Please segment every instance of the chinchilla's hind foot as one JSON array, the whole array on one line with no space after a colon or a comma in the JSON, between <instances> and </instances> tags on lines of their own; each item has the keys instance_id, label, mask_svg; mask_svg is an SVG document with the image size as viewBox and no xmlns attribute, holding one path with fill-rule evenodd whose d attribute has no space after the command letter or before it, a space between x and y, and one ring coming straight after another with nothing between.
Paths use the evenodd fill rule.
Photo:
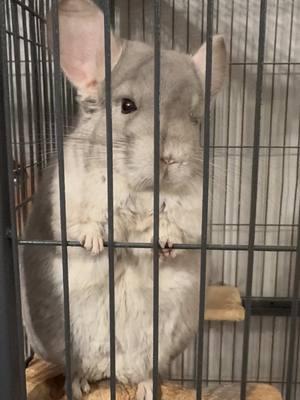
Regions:
<instances>
[{"instance_id":1,"label":"chinchilla's hind foot","mask_svg":"<svg viewBox=\"0 0 300 400\"><path fill-rule=\"evenodd\" d=\"M86 394L90 393L91 389L91 388L87 380L88 379L82 378L80 381L80 385L82 393Z\"/></svg>"},{"instance_id":2,"label":"chinchilla's hind foot","mask_svg":"<svg viewBox=\"0 0 300 400\"><path fill-rule=\"evenodd\" d=\"M75 376L72 381L72 394L73 400L82 400L83 396L83 394L88 394L90 391L90 386L86 378L80 378L77 376ZM66 384L65 382L65 390L67 394L67 389Z\"/></svg>"},{"instance_id":3,"label":"chinchilla's hind foot","mask_svg":"<svg viewBox=\"0 0 300 400\"><path fill-rule=\"evenodd\" d=\"M153 381L150 379L139 383L137 387L136 398L136 400L152 400L153 398ZM158 395L158 399L161 400L162 397L161 392L161 386L160 377L159 379L159 389L157 395Z\"/></svg>"}]
</instances>

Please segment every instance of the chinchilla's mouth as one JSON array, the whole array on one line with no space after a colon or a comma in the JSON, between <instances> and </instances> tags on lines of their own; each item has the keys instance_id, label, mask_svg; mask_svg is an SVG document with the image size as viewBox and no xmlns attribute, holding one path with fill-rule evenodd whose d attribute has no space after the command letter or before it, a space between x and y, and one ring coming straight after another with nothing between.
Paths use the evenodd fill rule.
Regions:
<instances>
[{"instance_id":1,"label":"chinchilla's mouth","mask_svg":"<svg viewBox=\"0 0 300 400\"><path fill-rule=\"evenodd\" d=\"M169 172L168 168L163 168L165 169L161 169L160 172L160 180L161 184L164 180L168 180L169 176Z\"/></svg>"}]
</instances>

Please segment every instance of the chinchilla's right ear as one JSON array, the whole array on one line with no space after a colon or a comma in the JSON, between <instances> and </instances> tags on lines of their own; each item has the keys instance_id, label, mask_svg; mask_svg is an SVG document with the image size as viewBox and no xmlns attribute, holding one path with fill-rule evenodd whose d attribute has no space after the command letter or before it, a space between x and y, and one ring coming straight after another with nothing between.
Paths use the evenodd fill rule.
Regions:
<instances>
[{"instance_id":1,"label":"chinchilla's right ear","mask_svg":"<svg viewBox=\"0 0 300 400\"><path fill-rule=\"evenodd\" d=\"M72 84L78 88L83 93L90 94L95 93L98 83L102 81L105 77L105 59L104 36L104 17L103 13L92 0L61 0L59 3L59 32L60 60L61 66L65 74ZM121 44L111 33L111 63L112 69L117 62L121 53ZM51 47L53 34L52 31L52 14L50 11L47 22L48 28L48 41Z\"/></svg>"}]
</instances>

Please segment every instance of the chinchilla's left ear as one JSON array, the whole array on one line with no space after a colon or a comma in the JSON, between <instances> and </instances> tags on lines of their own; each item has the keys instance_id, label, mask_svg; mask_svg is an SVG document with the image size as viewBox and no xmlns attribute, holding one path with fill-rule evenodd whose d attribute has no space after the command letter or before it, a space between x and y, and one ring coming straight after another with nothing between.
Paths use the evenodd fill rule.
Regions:
<instances>
[{"instance_id":1,"label":"chinchilla's left ear","mask_svg":"<svg viewBox=\"0 0 300 400\"><path fill-rule=\"evenodd\" d=\"M212 42L212 69L211 92L212 96L214 96L218 93L222 86L225 78L227 68L226 51L225 44L223 36L219 35L214 35ZM204 43L199 49L193 57L193 61L199 74L204 88L205 84L206 64L206 44Z\"/></svg>"},{"instance_id":2,"label":"chinchilla's left ear","mask_svg":"<svg viewBox=\"0 0 300 400\"><path fill-rule=\"evenodd\" d=\"M61 0L59 4L59 32L60 58L61 66L65 74L70 81L75 86L82 92L89 93L95 91L96 85L105 78L104 18L103 12L98 8L92 0ZM112 69L119 59L121 52L121 45L111 33L111 63ZM48 18L48 40L51 45L52 34L51 12Z\"/></svg>"}]
</instances>

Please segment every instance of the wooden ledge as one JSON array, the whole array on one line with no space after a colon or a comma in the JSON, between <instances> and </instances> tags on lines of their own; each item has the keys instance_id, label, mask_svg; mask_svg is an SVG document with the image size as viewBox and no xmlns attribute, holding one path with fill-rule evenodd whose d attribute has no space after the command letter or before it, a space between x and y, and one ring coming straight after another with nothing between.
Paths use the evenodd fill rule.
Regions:
<instances>
[{"instance_id":1,"label":"wooden ledge","mask_svg":"<svg viewBox=\"0 0 300 400\"><path fill-rule=\"evenodd\" d=\"M206 301L205 320L210 321L240 321L244 320L245 316L245 311L242 305L241 298L239 290L235 287L229 286L209 286L206 291Z\"/></svg>"},{"instance_id":2,"label":"wooden ledge","mask_svg":"<svg viewBox=\"0 0 300 400\"><path fill-rule=\"evenodd\" d=\"M57 368L39 360L34 360L26 372L28 400L67 400L64 391L64 379ZM240 400L240 386L237 384L228 384L226 385L220 385L215 388L211 389L204 388L202 400ZM269 385L263 384L249 384L247 387L247 400L282 400L281 395L277 389ZM196 400L195 390L183 388L179 386L168 383L162 385L162 400ZM97 385L94 385L90 394L85 396L84 400L110 400L110 391L108 381L104 381ZM117 400L135 400L136 387L117 385Z\"/></svg>"}]
</instances>

